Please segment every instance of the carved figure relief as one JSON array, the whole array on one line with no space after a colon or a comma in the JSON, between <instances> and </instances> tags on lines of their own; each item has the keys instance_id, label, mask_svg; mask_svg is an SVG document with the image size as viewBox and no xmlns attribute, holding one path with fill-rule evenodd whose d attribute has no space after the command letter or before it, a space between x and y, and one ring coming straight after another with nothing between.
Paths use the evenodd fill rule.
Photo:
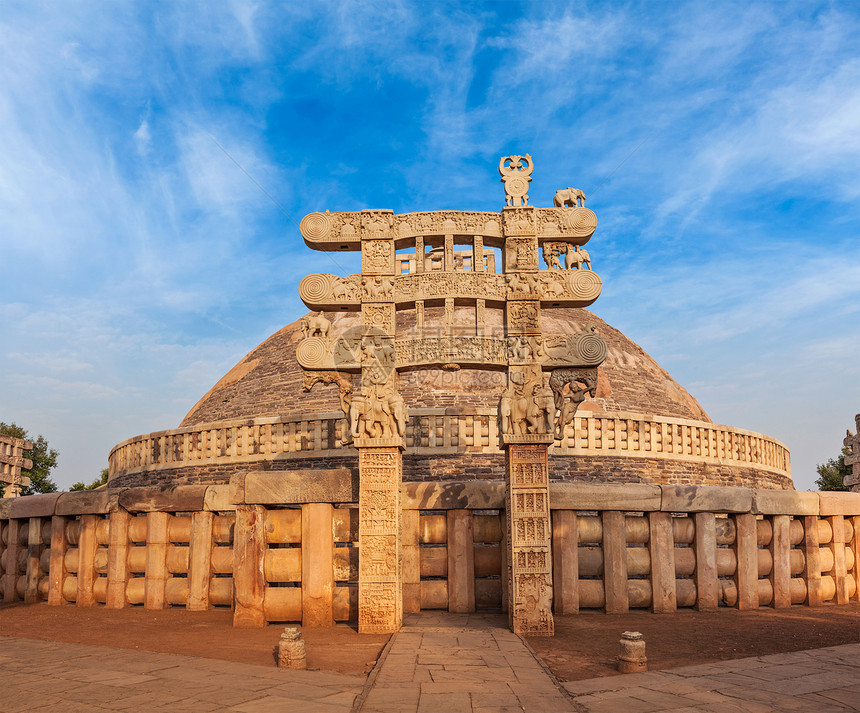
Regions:
<instances>
[{"instance_id":1,"label":"carved figure relief","mask_svg":"<svg viewBox=\"0 0 860 713\"><path fill-rule=\"evenodd\" d=\"M304 372L303 383L303 391L308 392L318 383L329 384L334 384L338 386L339 390L341 409L344 413L345 417L349 417L350 405L353 391L352 380L349 375L332 370L322 371Z\"/></svg>"},{"instance_id":2,"label":"carved figure relief","mask_svg":"<svg viewBox=\"0 0 860 713\"><path fill-rule=\"evenodd\" d=\"M569 187L556 191L553 202L556 207L583 207L586 197L582 190Z\"/></svg>"},{"instance_id":3,"label":"carved figure relief","mask_svg":"<svg viewBox=\"0 0 860 713\"><path fill-rule=\"evenodd\" d=\"M393 243L387 240L366 240L362 242L362 264L363 272L367 274L389 273L393 272Z\"/></svg>"},{"instance_id":4,"label":"carved figure relief","mask_svg":"<svg viewBox=\"0 0 860 713\"><path fill-rule=\"evenodd\" d=\"M301 330L304 338L315 337L321 337L327 340L330 334L332 325L330 321L325 317L321 310L319 314L311 316L304 316L301 321Z\"/></svg>"},{"instance_id":5,"label":"carved figure relief","mask_svg":"<svg viewBox=\"0 0 860 713\"><path fill-rule=\"evenodd\" d=\"M572 246L568 243L564 242L543 242L543 246L544 261L549 269L561 269L560 255L565 255L565 268L570 269L579 269L584 265L587 269L591 270L591 264L590 257L587 251L577 246Z\"/></svg>"},{"instance_id":6,"label":"carved figure relief","mask_svg":"<svg viewBox=\"0 0 860 713\"><path fill-rule=\"evenodd\" d=\"M587 395L595 396L597 385L597 372L595 368L569 369L557 369L552 372L549 381L549 385L553 392L555 409L558 414L554 434L556 440L562 440L565 426L573 421L577 408L585 399Z\"/></svg>"},{"instance_id":7,"label":"carved figure relief","mask_svg":"<svg viewBox=\"0 0 860 713\"><path fill-rule=\"evenodd\" d=\"M371 301L385 301L393 299L393 278L389 277L378 276L365 279L364 286L364 293L366 298Z\"/></svg>"},{"instance_id":8,"label":"carved figure relief","mask_svg":"<svg viewBox=\"0 0 860 713\"><path fill-rule=\"evenodd\" d=\"M531 155L527 154L523 156L514 156L502 157L499 164L499 172L501 176L501 181L504 185L506 196L506 206L513 206L528 205L528 187L534 167Z\"/></svg>"},{"instance_id":9,"label":"carved figure relief","mask_svg":"<svg viewBox=\"0 0 860 713\"><path fill-rule=\"evenodd\" d=\"M503 392L500 403L500 419L503 433L515 435L550 433L555 412L553 396L543 388L543 379L539 369L516 370L510 369L509 374L509 383L507 389Z\"/></svg>"},{"instance_id":10,"label":"carved figure relief","mask_svg":"<svg viewBox=\"0 0 860 713\"><path fill-rule=\"evenodd\" d=\"M350 411L350 420L353 436L359 438L383 439L401 437L405 436L406 422L406 410L403 398L396 390L393 378L387 382L380 384L373 384L363 389L360 395L353 396Z\"/></svg>"},{"instance_id":11,"label":"carved figure relief","mask_svg":"<svg viewBox=\"0 0 860 713\"><path fill-rule=\"evenodd\" d=\"M510 327L530 331L535 331L539 329L539 306L534 302L509 302L507 306L508 314L508 322Z\"/></svg>"},{"instance_id":12,"label":"carved figure relief","mask_svg":"<svg viewBox=\"0 0 860 713\"><path fill-rule=\"evenodd\" d=\"M516 272L508 274L508 286L511 293L533 294L537 292L538 284L538 278L531 274L527 273L517 273Z\"/></svg>"}]
</instances>

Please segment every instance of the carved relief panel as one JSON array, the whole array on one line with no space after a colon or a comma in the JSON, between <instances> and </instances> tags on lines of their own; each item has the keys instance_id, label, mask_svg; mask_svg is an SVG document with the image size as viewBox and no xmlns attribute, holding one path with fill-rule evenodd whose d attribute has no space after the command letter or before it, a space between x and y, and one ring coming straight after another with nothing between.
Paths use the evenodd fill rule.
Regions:
<instances>
[{"instance_id":1,"label":"carved relief panel","mask_svg":"<svg viewBox=\"0 0 860 713\"><path fill-rule=\"evenodd\" d=\"M359 632L364 633L391 633L399 628L402 616L400 557L400 496L402 459L399 448L360 447L359 455Z\"/></svg>"},{"instance_id":2,"label":"carved relief panel","mask_svg":"<svg viewBox=\"0 0 860 713\"><path fill-rule=\"evenodd\" d=\"M517 633L539 635L552 635L554 631L552 612L552 586L547 446L543 444L511 444L507 447L508 481L506 498L510 555L508 571L510 594L509 616L513 630Z\"/></svg>"}]
</instances>

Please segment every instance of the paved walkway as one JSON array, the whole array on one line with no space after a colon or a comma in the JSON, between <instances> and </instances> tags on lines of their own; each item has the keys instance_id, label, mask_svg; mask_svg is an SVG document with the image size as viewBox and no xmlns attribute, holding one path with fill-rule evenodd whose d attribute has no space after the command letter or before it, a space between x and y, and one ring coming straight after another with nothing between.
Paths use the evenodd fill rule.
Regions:
<instances>
[{"instance_id":1,"label":"paved walkway","mask_svg":"<svg viewBox=\"0 0 860 713\"><path fill-rule=\"evenodd\" d=\"M459 615L429 612L405 617L404 626L392 639L382 656L382 664L359 710L363 713L564 713L578 711L566 693L555 683L522 640L508 629L505 616Z\"/></svg>"},{"instance_id":2,"label":"paved walkway","mask_svg":"<svg viewBox=\"0 0 860 713\"><path fill-rule=\"evenodd\" d=\"M860 643L840 646L685 667L664 671L614 676L562 684L582 709L591 713L651 713L666 711L685 713L710 711L717 713L772 713L794 711L817 713L860 711Z\"/></svg>"},{"instance_id":3,"label":"paved walkway","mask_svg":"<svg viewBox=\"0 0 860 713\"><path fill-rule=\"evenodd\" d=\"M106 711L200 713L227 711L241 713L350 713L355 696L362 691L366 677L319 671L292 671L255 665L178 655L22 638L0 636L0 713L102 713Z\"/></svg>"},{"instance_id":4,"label":"paved walkway","mask_svg":"<svg viewBox=\"0 0 860 713\"><path fill-rule=\"evenodd\" d=\"M508 630L502 617L427 613L408 616L401 631L393 636L369 678L322 671L296 671L178 655L0 636L0 713L102 713L109 711L196 713L223 711L242 713L543 713L641 713L711 711L718 713L758 713L860 711L860 644L678 668L668 671L606 677L558 685L538 662L527 645Z\"/></svg>"}]
</instances>

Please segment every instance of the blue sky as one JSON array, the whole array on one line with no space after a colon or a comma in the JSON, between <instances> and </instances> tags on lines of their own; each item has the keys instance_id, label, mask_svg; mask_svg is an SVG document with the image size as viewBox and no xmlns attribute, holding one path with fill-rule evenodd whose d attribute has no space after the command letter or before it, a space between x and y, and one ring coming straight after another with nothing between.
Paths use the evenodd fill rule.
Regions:
<instances>
[{"instance_id":1,"label":"blue sky","mask_svg":"<svg viewBox=\"0 0 860 713\"><path fill-rule=\"evenodd\" d=\"M305 248L296 223L313 209L501 209L504 194L496 171L499 155L530 152L536 161L531 202L546 206L560 186L581 186L600 221L588 249L606 287L592 310L635 340L699 400L714 421L766 433L790 446L797 488L813 488L815 465L835 456L860 404L860 44L860 10L854 2L699 3L191 2L0 2L0 418L46 436L60 452L59 486L96 477L113 445L136 434L174 427L199 397L251 348L305 311L296 294L305 273L336 271L325 255ZM337 255L343 275L357 270L351 256ZM225 151L259 183L281 208L252 183Z\"/></svg>"}]
</instances>

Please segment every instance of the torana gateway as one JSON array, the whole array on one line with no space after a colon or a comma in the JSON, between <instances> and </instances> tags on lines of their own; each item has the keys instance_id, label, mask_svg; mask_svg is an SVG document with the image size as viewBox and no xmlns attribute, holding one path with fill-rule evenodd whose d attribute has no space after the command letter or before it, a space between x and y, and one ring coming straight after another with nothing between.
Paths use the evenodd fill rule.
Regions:
<instances>
[{"instance_id":1,"label":"torana gateway","mask_svg":"<svg viewBox=\"0 0 860 713\"><path fill-rule=\"evenodd\" d=\"M360 632L395 632L405 611L506 609L515 632L551 636L554 616L593 607L605 610L785 606L857 599L860 494L795 493L791 484L788 449L767 436L712 423L696 401L631 340L584 309L601 293L600 250L586 249L598 220L578 188L559 189L550 208L530 205L531 156L504 156L499 164L506 202L499 212L440 211L396 214L389 210L310 213L300 223L307 247L325 251L361 251L361 275L313 274L300 280L299 295L312 311L256 347L194 406L178 428L128 439L110 452L110 485L101 491L31 496L1 503L3 598L88 605L204 608L230 605L237 627L296 620L310 626L357 620Z\"/></svg>"}]
</instances>

